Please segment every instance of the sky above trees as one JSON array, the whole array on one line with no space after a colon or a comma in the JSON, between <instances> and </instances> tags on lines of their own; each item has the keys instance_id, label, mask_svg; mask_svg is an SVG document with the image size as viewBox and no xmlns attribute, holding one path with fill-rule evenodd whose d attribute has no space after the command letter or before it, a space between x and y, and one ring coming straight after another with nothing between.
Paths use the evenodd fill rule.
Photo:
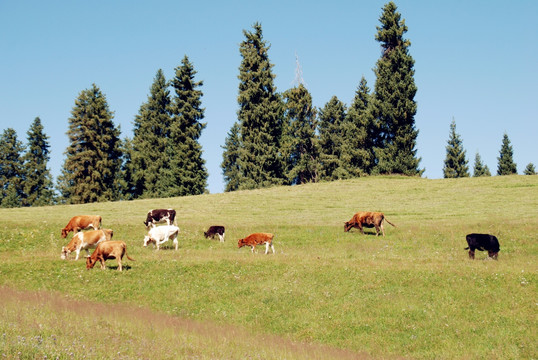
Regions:
<instances>
[{"instance_id":1,"label":"sky above trees","mask_svg":"<svg viewBox=\"0 0 538 360\"><path fill-rule=\"evenodd\" d=\"M182 3L173 1L142 2L108 1L55 3L34 1L0 3L0 121L0 129L11 127L16 130L19 140L23 140L34 119L40 117L46 134L50 137L50 167L54 176L59 174L68 144L68 119L78 93L96 83L106 96L116 124L121 127L121 138L133 136L133 122L141 104L146 101L156 72L162 68L167 81L174 76L174 70L186 54L197 71L197 80L204 81L202 103L207 124L200 139L209 175L209 192L221 192L224 187L220 165L226 134L237 119L240 54L239 47L245 29L249 30L257 20L263 26L264 38L271 46L268 53L273 69L277 91L283 92L295 85L296 55L301 65L303 79L316 107L321 108L335 95L349 107L363 75L371 88L375 82L374 67L381 53L379 43L374 38L385 1L362 2L337 0L323 3L277 1L264 3L247 1ZM395 2L408 27L405 37L411 41L409 51L414 60L417 109L416 119L418 156L426 178L441 178L450 124L454 118L470 163L478 150L484 164L495 170L504 132L508 133L520 175L528 163L538 163L538 144L535 139L538 128L538 71L534 68L538 62L538 1L513 1L440 2Z\"/></svg>"}]
</instances>

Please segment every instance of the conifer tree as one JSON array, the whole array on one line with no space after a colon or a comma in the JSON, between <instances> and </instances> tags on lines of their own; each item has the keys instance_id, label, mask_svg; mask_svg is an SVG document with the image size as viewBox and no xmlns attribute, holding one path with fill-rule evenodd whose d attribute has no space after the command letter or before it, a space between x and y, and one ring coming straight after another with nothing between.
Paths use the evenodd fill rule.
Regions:
<instances>
[{"instance_id":1,"label":"conifer tree","mask_svg":"<svg viewBox=\"0 0 538 360\"><path fill-rule=\"evenodd\" d=\"M241 147L240 134L240 126L238 122L235 122L228 133L223 148L223 160L221 164L225 185L225 190L226 192L238 190L240 185L241 178L241 174L238 162L239 160L239 155Z\"/></svg>"},{"instance_id":2,"label":"conifer tree","mask_svg":"<svg viewBox=\"0 0 538 360\"><path fill-rule=\"evenodd\" d=\"M17 138L16 130L9 128L4 131L0 137L0 154L3 154L0 158L0 206L9 208L22 206L24 194L23 189L23 185L25 178L23 167L22 153L24 149L23 144Z\"/></svg>"},{"instance_id":3,"label":"conifer tree","mask_svg":"<svg viewBox=\"0 0 538 360\"><path fill-rule=\"evenodd\" d=\"M171 98L163 72L159 68L151 86L147 101L140 106L139 113L135 116L134 125L134 134L131 146L130 165L126 164L130 179L128 187L132 198L145 197L164 197L160 189L165 186L159 186L162 180L159 174L170 168L170 160L167 156L167 146L170 135L171 118L170 114Z\"/></svg>"},{"instance_id":4,"label":"conifer tree","mask_svg":"<svg viewBox=\"0 0 538 360\"><path fill-rule=\"evenodd\" d=\"M317 122L315 109L312 105L312 97L306 88L303 84L299 84L298 86L288 90L283 94L285 102L285 125L283 129L282 151L286 160L286 173L288 180L291 184L301 184L317 181L319 169L319 147L316 134Z\"/></svg>"},{"instance_id":5,"label":"conifer tree","mask_svg":"<svg viewBox=\"0 0 538 360\"><path fill-rule=\"evenodd\" d=\"M533 163L529 163L526 167L524 171L524 175L535 175L536 173L535 167Z\"/></svg>"},{"instance_id":6,"label":"conifer tree","mask_svg":"<svg viewBox=\"0 0 538 360\"><path fill-rule=\"evenodd\" d=\"M239 69L238 119L240 124L241 144L240 154L238 162L242 174L239 188L244 189L250 189L284 184L283 163L281 152L281 141L283 121L283 104L274 84L273 65L269 62L268 51L269 47L263 38L261 23L254 23L252 32L244 30L245 39L240 45L240 52L242 59Z\"/></svg>"},{"instance_id":7,"label":"conifer tree","mask_svg":"<svg viewBox=\"0 0 538 360\"><path fill-rule=\"evenodd\" d=\"M498 162L497 175L508 175L517 174L517 169L516 165L513 160L513 151L508 135L504 133L499 157L497 158Z\"/></svg>"},{"instance_id":8,"label":"conifer tree","mask_svg":"<svg viewBox=\"0 0 538 360\"><path fill-rule=\"evenodd\" d=\"M462 141L459 134L456 133L456 124L454 119L453 119L450 126L450 133L446 148L446 157L444 163L443 174L444 172L444 178L452 178L469 177L469 173L468 162L465 155L465 151L463 148Z\"/></svg>"},{"instance_id":9,"label":"conifer tree","mask_svg":"<svg viewBox=\"0 0 538 360\"><path fill-rule=\"evenodd\" d=\"M170 129L170 137L167 144L167 153L170 160L170 167L160 173L163 179L161 183L161 192L167 196L175 196L196 195L204 193L206 189L208 175L205 165L205 161L202 157L202 148L198 140L207 124L200 121L204 118L204 110L201 106L201 98L203 94L199 88L203 85L203 81L195 81L196 72L188 57L184 56L180 66L175 69L175 77L171 80L171 85L175 92L175 96L172 101L171 109L172 119Z\"/></svg>"},{"instance_id":10,"label":"conifer tree","mask_svg":"<svg viewBox=\"0 0 538 360\"><path fill-rule=\"evenodd\" d=\"M66 151L66 158L58 180L58 186L64 201L74 204L87 203L102 201L111 201L119 198L119 180L121 162L120 141L119 136L120 130L113 125L113 114L110 110L105 96L94 83L91 88L82 91L77 98L69 119L69 128L67 132L70 143Z\"/></svg>"},{"instance_id":11,"label":"conifer tree","mask_svg":"<svg viewBox=\"0 0 538 360\"><path fill-rule=\"evenodd\" d=\"M53 180L47 165L50 158L50 146L48 142L49 137L43 132L44 128L39 117L36 117L27 133L27 138L28 142L26 151L23 157L25 173L24 192L26 197L24 203L29 206L40 206L53 204L54 199Z\"/></svg>"},{"instance_id":12,"label":"conifer tree","mask_svg":"<svg viewBox=\"0 0 538 360\"><path fill-rule=\"evenodd\" d=\"M344 142L342 150L342 159L347 165L348 170L353 177L359 177L371 173L374 164L373 141L373 137L375 134L373 127L373 121L370 102L371 94L366 79L362 77L356 92L352 103L348 110L344 133Z\"/></svg>"},{"instance_id":13,"label":"conifer tree","mask_svg":"<svg viewBox=\"0 0 538 360\"><path fill-rule=\"evenodd\" d=\"M372 108L375 121L376 135L374 141L376 159L377 163L375 173L390 174L420 175L424 172L418 168L420 159L416 157L416 140L419 132L415 127L415 116L417 109L417 105L414 99L417 89L414 80L414 60L409 53L410 41L402 37L408 29L395 4L391 1L384 6L382 14L380 18L381 26L377 28L376 40L381 43L382 54L375 67L376 81Z\"/></svg>"},{"instance_id":14,"label":"conifer tree","mask_svg":"<svg viewBox=\"0 0 538 360\"><path fill-rule=\"evenodd\" d=\"M320 154L320 176L322 180L333 180L350 178L351 177L341 159L341 155L344 138L344 129L343 125L346 119L346 106L334 95L327 104L320 111L319 120Z\"/></svg>"},{"instance_id":15,"label":"conifer tree","mask_svg":"<svg viewBox=\"0 0 538 360\"><path fill-rule=\"evenodd\" d=\"M490 176L491 176L491 173L487 165L484 165L478 152L477 151L475 158L474 164L473 177Z\"/></svg>"}]
</instances>

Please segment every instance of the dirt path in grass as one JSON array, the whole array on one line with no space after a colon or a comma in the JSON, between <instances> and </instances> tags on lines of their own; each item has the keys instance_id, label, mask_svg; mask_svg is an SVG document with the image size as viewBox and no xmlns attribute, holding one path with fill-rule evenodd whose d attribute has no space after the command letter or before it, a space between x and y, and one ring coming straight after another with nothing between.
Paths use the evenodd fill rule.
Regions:
<instances>
[{"instance_id":1,"label":"dirt path in grass","mask_svg":"<svg viewBox=\"0 0 538 360\"><path fill-rule=\"evenodd\" d=\"M65 319L70 322L101 322L105 321L115 324L122 324L131 323L131 328L140 328L140 323L145 328L171 334L188 334L200 340L203 348L203 343L212 344L228 343L231 347L243 347L253 354L253 358L257 358L256 349L273 348L279 350L274 354L274 358L306 359L370 359L370 355L338 349L323 345L295 342L279 336L264 334L254 334L246 329L235 326L215 324L208 321L196 321L156 312L143 308L120 304L107 304L71 299L65 295L46 291L26 291L16 290L8 287L0 286L0 307L9 306L22 314L16 314L16 317L32 316L31 311L24 309L40 309L37 311L46 311L49 318ZM203 349L200 355L192 354L194 358L206 358ZM140 330L140 336L144 337L144 330ZM63 326L59 322L58 327Z\"/></svg>"}]
</instances>

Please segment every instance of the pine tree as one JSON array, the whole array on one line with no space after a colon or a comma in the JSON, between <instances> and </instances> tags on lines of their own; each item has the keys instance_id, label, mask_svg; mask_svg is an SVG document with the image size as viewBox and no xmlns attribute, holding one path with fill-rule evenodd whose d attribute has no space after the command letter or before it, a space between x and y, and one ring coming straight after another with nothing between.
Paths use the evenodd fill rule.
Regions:
<instances>
[{"instance_id":1,"label":"pine tree","mask_svg":"<svg viewBox=\"0 0 538 360\"><path fill-rule=\"evenodd\" d=\"M94 83L91 88L82 91L77 98L69 119L69 128L67 133L70 143L66 151L67 156L58 180L58 186L64 201L75 204L117 200L120 194L119 179L121 162L120 141L119 136L120 130L113 125L113 114L109 109L105 96Z\"/></svg>"},{"instance_id":2,"label":"pine tree","mask_svg":"<svg viewBox=\"0 0 538 360\"><path fill-rule=\"evenodd\" d=\"M517 169L516 165L513 160L513 151L508 135L504 133L499 157L497 158L498 162L497 175L506 175L517 174Z\"/></svg>"},{"instance_id":3,"label":"pine tree","mask_svg":"<svg viewBox=\"0 0 538 360\"><path fill-rule=\"evenodd\" d=\"M351 177L341 160L341 154L344 138L344 130L343 125L346 119L346 106L334 95L329 102L320 110L319 121L320 155L320 175L321 179L330 181L333 180L350 178Z\"/></svg>"},{"instance_id":4,"label":"pine tree","mask_svg":"<svg viewBox=\"0 0 538 360\"><path fill-rule=\"evenodd\" d=\"M261 23L254 23L254 32L242 31L246 39L240 44L240 51L242 59L239 69L238 119L240 123L241 147L238 162L242 174L239 188L244 189L250 189L284 184L283 163L281 152L281 141L283 121L283 104L274 84L274 77L268 55L269 48L263 39Z\"/></svg>"},{"instance_id":5,"label":"pine tree","mask_svg":"<svg viewBox=\"0 0 538 360\"><path fill-rule=\"evenodd\" d=\"M163 72L159 68L151 86L147 101L142 104L134 121L134 135L132 141L132 150L130 162L128 166L130 175L129 186L132 198L145 197L164 197L160 189L165 187L160 185L162 179L159 174L170 168L170 160L167 156L167 146L170 135L171 118L170 114L171 98Z\"/></svg>"},{"instance_id":6,"label":"pine tree","mask_svg":"<svg viewBox=\"0 0 538 360\"><path fill-rule=\"evenodd\" d=\"M414 119L417 109L417 105L414 99L417 89L414 80L414 61L409 53L410 41L402 37L408 29L397 10L396 5L391 1L384 6L382 16L380 17L381 27L377 27L378 32L375 37L381 44L382 54L375 67L376 81L372 108L375 121L376 132L374 142L377 165L375 173L388 174L422 175L423 171L418 169L420 159L416 157L416 141L418 134Z\"/></svg>"},{"instance_id":7,"label":"pine tree","mask_svg":"<svg viewBox=\"0 0 538 360\"><path fill-rule=\"evenodd\" d=\"M206 124L201 122L204 117L204 110L201 106L201 98L203 94L199 88L203 85L202 81L195 82L194 78L197 73L186 55L182 61L180 66L175 69L176 73L170 84L175 91L171 108L172 118L170 129L170 136L167 147L167 153L170 160L170 167L165 171L161 171L160 175L163 178L161 192L169 196L199 195L206 191L208 174L205 165L205 161L202 157L202 147L198 141Z\"/></svg>"},{"instance_id":8,"label":"pine tree","mask_svg":"<svg viewBox=\"0 0 538 360\"><path fill-rule=\"evenodd\" d=\"M23 185L25 178L23 167L22 153L24 149L23 144L17 138L16 131L11 128L7 128L0 137L0 154L2 154L0 161L0 206L9 208L22 206L24 194L23 189Z\"/></svg>"},{"instance_id":9,"label":"pine tree","mask_svg":"<svg viewBox=\"0 0 538 360\"><path fill-rule=\"evenodd\" d=\"M53 180L47 165L50 158L50 146L48 142L49 137L43 132L44 128L39 117L36 117L27 133L27 138L28 142L27 149L23 157L25 173L24 192L26 197L24 203L30 206L40 206L53 204L54 199Z\"/></svg>"},{"instance_id":10,"label":"pine tree","mask_svg":"<svg viewBox=\"0 0 538 360\"><path fill-rule=\"evenodd\" d=\"M225 190L226 192L238 190L240 186L241 174L238 162L239 160L239 155L241 147L240 134L240 126L238 122L235 122L227 135L223 149L223 161L221 164L225 185Z\"/></svg>"},{"instance_id":11,"label":"pine tree","mask_svg":"<svg viewBox=\"0 0 538 360\"><path fill-rule=\"evenodd\" d=\"M349 110L348 110L344 134L344 142L342 152L342 160L347 164L348 170L353 177L359 177L371 173L372 169L374 165L373 140L374 131L370 100L371 96L366 79L362 77Z\"/></svg>"},{"instance_id":12,"label":"pine tree","mask_svg":"<svg viewBox=\"0 0 538 360\"><path fill-rule=\"evenodd\" d=\"M473 177L490 176L491 176L491 173L487 165L484 165L478 152L477 151L475 158L474 166Z\"/></svg>"},{"instance_id":13,"label":"pine tree","mask_svg":"<svg viewBox=\"0 0 538 360\"><path fill-rule=\"evenodd\" d=\"M298 86L288 90L283 94L285 101L285 125L283 130L282 151L286 160L286 172L288 180L292 184L301 184L317 181L319 169L319 147L316 134L317 122L315 109L312 105L312 97L306 88L302 83Z\"/></svg>"},{"instance_id":14,"label":"pine tree","mask_svg":"<svg viewBox=\"0 0 538 360\"><path fill-rule=\"evenodd\" d=\"M443 174L444 172L444 178L452 178L469 177L469 173L468 162L465 155L465 151L462 145L462 141L459 134L456 133L456 124L454 119L453 119L450 126L450 133L446 148L446 157L444 163Z\"/></svg>"},{"instance_id":15,"label":"pine tree","mask_svg":"<svg viewBox=\"0 0 538 360\"><path fill-rule=\"evenodd\" d=\"M526 167L524 171L524 175L535 175L536 173L535 167L533 163L529 163Z\"/></svg>"}]
</instances>

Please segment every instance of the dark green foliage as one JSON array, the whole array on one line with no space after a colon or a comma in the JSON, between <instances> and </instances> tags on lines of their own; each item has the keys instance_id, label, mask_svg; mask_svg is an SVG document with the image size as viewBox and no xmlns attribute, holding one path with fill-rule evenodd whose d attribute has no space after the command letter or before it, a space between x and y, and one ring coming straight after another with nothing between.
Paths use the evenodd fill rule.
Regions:
<instances>
[{"instance_id":1,"label":"dark green foliage","mask_svg":"<svg viewBox=\"0 0 538 360\"><path fill-rule=\"evenodd\" d=\"M509 139L506 133L503 136L502 144L499 157L497 158L498 162L497 175L506 175L517 174L517 169L516 165L513 160L513 150Z\"/></svg>"},{"instance_id":2,"label":"dark green foliage","mask_svg":"<svg viewBox=\"0 0 538 360\"><path fill-rule=\"evenodd\" d=\"M242 59L239 69L238 119L240 124L241 145L238 162L241 173L240 189L250 189L284 184L283 163L280 146L283 124L283 104L274 84L273 65L269 62L268 51L269 47L263 39L262 30L260 23L254 23L254 32L242 31L246 39L240 44L240 51Z\"/></svg>"},{"instance_id":3,"label":"dark green foliage","mask_svg":"<svg viewBox=\"0 0 538 360\"><path fill-rule=\"evenodd\" d=\"M331 181L331 180L344 179L352 177L347 170L345 164L343 164L341 154L345 136L345 132L343 124L346 120L346 106L334 95L329 102L320 110L319 121L320 153L320 175L321 179Z\"/></svg>"},{"instance_id":4,"label":"dark green foliage","mask_svg":"<svg viewBox=\"0 0 538 360\"><path fill-rule=\"evenodd\" d=\"M443 170L444 178L452 178L469 177L469 173L468 162L465 155L465 151L463 148L462 141L459 134L456 133L456 124L454 119L453 119L450 126L450 133L448 143L446 147L446 156Z\"/></svg>"},{"instance_id":5,"label":"dark green foliage","mask_svg":"<svg viewBox=\"0 0 538 360\"><path fill-rule=\"evenodd\" d=\"M170 112L171 101L165 78L160 68L156 74L147 101L141 105L139 112L134 121L134 135L131 146L130 164L126 162L126 170L129 172L124 175L128 178L127 186L132 198L145 197L163 197L159 188L164 188L159 184L162 180L159 175L159 171L166 171L170 166L169 160L166 156L171 121Z\"/></svg>"},{"instance_id":6,"label":"dark green foliage","mask_svg":"<svg viewBox=\"0 0 538 360\"><path fill-rule=\"evenodd\" d=\"M375 90L372 105L375 127L374 145L377 164L374 173L387 174L392 173L410 175L421 175L424 171L418 169L419 160L416 156L416 140L419 132L415 127L414 117L417 110L417 105L414 99L417 89L414 80L414 61L409 53L410 41L402 37L408 28L397 11L397 7L392 1L384 6L382 16L380 17L381 27L377 27L376 40L381 43L382 54L374 70L376 77Z\"/></svg>"},{"instance_id":7,"label":"dark green foliage","mask_svg":"<svg viewBox=\"0 0 538 360\"><path fill-rule=\"evenodd\" d=\"M223 160L221 164L225 185L225 190L226 192L238 190L240 185L241 174L238 162L239 160L239 152L241 148L240 133L240 126L238 122L235 122L226 136L223 155Z\"/></svg>"},{"instance_id":8,"label":"dark green foliage","mask_svg":"<svg viewBox=\"0 0 538 360\"><path fill-rule=\"evenodd\" d=\"M120 186L119 181L121 161L120 142L119 136L120 130L113 125L113 114L109 109L105 96L94 83L91 88L81 92L76 100L69 121L69 128L67 132L70 143L66 151L67 156L58 180L58 186L64 201L74 204L116 200L120 194Z\"/></svg>"},{"instance_id":9,"label":"dark green foliage","mask_svg":"<svg viewBox=\"0 0 538 360\"><path fill-rule=\"evenodd\" d=\"M17 139L17 135L14 129L9 128L4 131L0 137L0 166L0 191L1 201L0 206L5 207L18 207L22 206L24 197L23 186L25 178L22 155L24 148L23 144Z\"/></svg>"},{"instance_id":10,"label":"dark green foliage","mask_svg":"<svg viewBox=\"0 0 538 360\"><path fill-rule=\"evenodd\" d=\"M536 173L535 167L533 163L529 163L526 167L524 171L524 175L535 175Z\"/></svg>"},{"instance_id":11,"label":"dark green foliage","mask_svg":"<svg viewBox=\"0 0 538 360\"><path fill-rule=\"evenodd\" d=\"M186 55L182 61L180 66L175 69L175 77L171 80L171 85L175 92L171 107L172 117L170 127L170 135L167 143L166 154L170 165L162 169L159 175L161 179L159 183L160 193L166 196L175 196L196 195L204 193L207 186L208 175L202 155L202 148L198 141L206 124L201 122L204 117L204 110L201 106L201 98L203 94L199 88L203 85L203 81L195 82L196 71Z\"/></svg>"},{"instance_id":12,"label":"dark green foliage","mask_svg":"<svg viewBox=\"0 0 538 360\"><path fill-rule=\"evenodd\" d=\"M312 104L312 98L310 94L303 84L286 91L283 95L285 102L285 123L283 132L282 147L282 151L286 160L286 173L288 180L291 184L303 184L309 182L316 182L318 178L319 168L319 146L316 131L317 126L316 111Z\"/></svg>"},{"instance_id":13,"label":"dark green foliage","mask_svg":"<svg viewBox=\"0 0 538 360\"><path fill-rule=\"evenodd\" d=\"M27 149L23 157L25 173L24 189L25 197L24 204L30 206L40 206L53 204L54 200L53 180L47 165L50 158L50 146L48 142L49 137L43 132L44 128L39 117L36 117L27 133L28 137Z\"/></svg>"},{"instance_id":14,"label":"dark green foliage","mask_svg":"<svg viewBox=\"0 0 538 360\"><path fill-rule=\"evenodd\" d=\"M487 165L484 165L478 152L477 151L475 158L473 174L473 177L490 176L491 176L491 173Z\"/></svg>"}]
</instances>

